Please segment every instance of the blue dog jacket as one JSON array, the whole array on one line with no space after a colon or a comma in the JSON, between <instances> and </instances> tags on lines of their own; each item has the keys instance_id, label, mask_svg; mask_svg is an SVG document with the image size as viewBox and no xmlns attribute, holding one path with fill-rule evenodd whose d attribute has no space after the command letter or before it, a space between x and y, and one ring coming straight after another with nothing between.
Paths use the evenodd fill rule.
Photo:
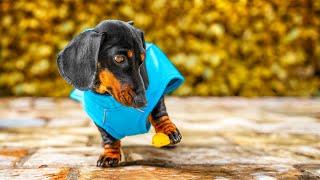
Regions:
<instances>
[{"instance_id":1,"label":"blue dog jacket","mask_svg":"<svg viewBox=\"0 0 320 180\"><path fill-rule=\"evenodd\" d=\"M145 62L149 81L149 85L146 91L147 105L139 110L132 107L125 106L116 101L112 96L98 94L91 91L81 91L76 89L71 93L70 97L78 101L82 102L85 111L95 124L102 128L112 136L117 139L120 139L127 136L145 133L149 131L150 127L150 123L148 120L149 115L162 96L174 90L181 85L184 80L183 76L179 72L161 50L155 45L150 43L146 43L146 58Z\"/></svg>"}]
</instances>

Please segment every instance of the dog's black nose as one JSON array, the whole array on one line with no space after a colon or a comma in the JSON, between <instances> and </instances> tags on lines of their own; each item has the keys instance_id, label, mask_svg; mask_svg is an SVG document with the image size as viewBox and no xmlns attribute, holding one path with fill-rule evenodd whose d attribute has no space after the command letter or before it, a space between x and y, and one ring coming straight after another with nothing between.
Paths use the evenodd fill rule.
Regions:
<instances>
[{"instance_id":1,"label":"dog's black nose","mask_svg":"<svg viewBox=\"0 0 320 180\"><path fill-rule=\"evenodd\" d=\"M144 96L135 96L133 102L134 107L138 107L137 108L145 106L147 103L147 102Z\"/></svg>"}]
</instances>

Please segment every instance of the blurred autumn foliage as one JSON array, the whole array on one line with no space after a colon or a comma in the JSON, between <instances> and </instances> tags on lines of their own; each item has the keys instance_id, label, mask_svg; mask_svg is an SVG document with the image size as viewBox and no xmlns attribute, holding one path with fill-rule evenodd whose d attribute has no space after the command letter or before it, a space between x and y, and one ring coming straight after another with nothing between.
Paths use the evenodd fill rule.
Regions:
<instances>
[{"instance_id":1,"label":"blurred autumn foliage","mask_svg":"<svg viewBox=\"0 0 320 180\"><path fill-rule=\"evenodd\" d=\"M117 0L109 1L97 0L93 1L77 0L70 1L46 0L1 0L1 22L0 89L0 96L15 95L54 96L67 96L71 88L59 75L56 66L56 55L76 34L95 25L105 19L118 19L126 21L133 20L136 26L145 31L147 41L155 43L164 50L173 62L187 78L185 84L174 93L177 95L212 95L271 96L275 95L282 96L288 95L301 96L315 95L319 91L320 80L316 73L320 73L320 1L316 0L213 0L195 0L189 1L167 0L154 0L150 1L140 0Z\"/></svg>"}]
</instances>

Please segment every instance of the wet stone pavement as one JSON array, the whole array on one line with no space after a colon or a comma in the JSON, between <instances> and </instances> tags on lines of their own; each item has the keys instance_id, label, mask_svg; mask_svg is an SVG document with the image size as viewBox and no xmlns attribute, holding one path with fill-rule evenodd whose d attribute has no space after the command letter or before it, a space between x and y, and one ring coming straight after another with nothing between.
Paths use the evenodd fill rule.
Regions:
<instances>
[{"instance_id":1,"label":"wet stone pavement","mask_svg":"<svg viewBox=\"0 0 320 180\"><path fill-rule=\"evenodd\" d=\"M256 99L234 98L179 98L171 97L166 100L169 113L183 135L182 143L174 148L160 149L151 146L151 139L154 133L153 129L147 134L123 138L123 158L119 167L102 169L95 166L97 159L102 150L98 131L82 111L80 105L68 99L34 98L8 98L0 99L0 179L174 179L254 179L261 180L284 179L320 179L320 99L290 98L262 98Z\"/></svg>"}]
</instances>

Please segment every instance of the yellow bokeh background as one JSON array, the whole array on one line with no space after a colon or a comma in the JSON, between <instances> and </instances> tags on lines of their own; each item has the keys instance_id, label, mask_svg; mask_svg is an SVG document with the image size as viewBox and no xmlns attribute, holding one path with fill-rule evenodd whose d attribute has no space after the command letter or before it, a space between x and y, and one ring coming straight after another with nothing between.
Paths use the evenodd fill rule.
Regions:
<instances>
[{"instance_id":1,"label":"yellow bokeh background","mask_svg":"<svg viewBox=\"0 0 320 180\"><path fill-rule=\"evenodd\" d=\"M59 75L56 64L56 55L72 38L85 29L93 27L101 21L107 19L118 19L126 21L134 21L135 25L144 31L146 40L157 44L168 56L186 78L186 83L173 94L177 95L226 96L230 95L249 96L311 96L319 94L320 84L320 55L320 1L312 0L289 0L285 1L277 0L195 0L189 1L167 0L154 0L150 1L142 0L113 0L108 1L96 0L92 1L78 0L69 1L47 0L1 0L1 22L0 87L0 96L67 96L72 88Z\"/></svg>"}]
</instances>

